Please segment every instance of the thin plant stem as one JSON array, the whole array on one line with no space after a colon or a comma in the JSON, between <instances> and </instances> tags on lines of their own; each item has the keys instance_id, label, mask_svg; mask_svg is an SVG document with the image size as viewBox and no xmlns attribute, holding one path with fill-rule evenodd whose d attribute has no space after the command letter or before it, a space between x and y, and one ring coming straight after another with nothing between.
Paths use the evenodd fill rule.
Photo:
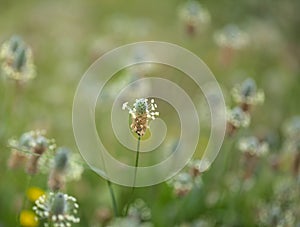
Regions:
<instances>
[{"instance_id":1,"label":"thin plant stem","mask_svg":"<svg viewBox=\"0 0 300 227\"><path fill-rule=\"evenodd\" d=\"M30 175L27 177L26 188L25 186L25 191L22 203L21 209L17 214L16 219L18 220L16 220L19 225L20 227L21 225L20 220L20 216L23 209L26 208L27 203L27 199L26 195L27 191L28 190L31 183L32 177L32 175Z\"/></svg>"},{"instance_id":2,"label":"thin plant stem","mask_svg":"<svg viewBox=\"0 0 300 227\"><path fill-rule=\"evenodd\" d=\"M108 186L111 198L113 208L115 217L118 217L119 216L118 212L118 208L116 199L114 191L112 185L111 181L108 178L106 181ZM101 154L101 159L103 163L104 169L106 170L105 162L102 155Z\"/></svg>"},{"instance_id":3,"label":"thin plant stem","mask_svg":"<svg viewBox=\"0 0 300 227\"><path fill-rule=\"evenodd\" d=\"M112 186L111 182L108 180L107 181L107 182L109 190L111 196L112 202L114 213L114 214L117 218L118 214L118 211L116 199Z\"/></svg>"},{"instance_id":4,"label":"thin plant stem","mask_svg":"<svg viewBox=\"0 0 300 227\"><path fill-rule=\"evenodd\" d=\"M133 197L135 189L136 180L138 165L139 160L140 146L141 136L138 136L137 148L136 153L135 168L133 182L131 194L130 199L129 199L127 204L126 207L125 212L125 216L127 216L129 208L129 206L131 202L133 199Z\"/></svg>"},{"instance_id":5,"label":"thin plant stem","mask_svg":"<svg viewBox=\"0 0 300 227\"><path fill-rule=\"evenodd\" d=\"M138 136L137 150L136 154L135 167L134 177L132 189L132 194L134 191L136 182L137 170L139 160L140 148L140 144L141 136Z\"/></svg>"}]
</instances>

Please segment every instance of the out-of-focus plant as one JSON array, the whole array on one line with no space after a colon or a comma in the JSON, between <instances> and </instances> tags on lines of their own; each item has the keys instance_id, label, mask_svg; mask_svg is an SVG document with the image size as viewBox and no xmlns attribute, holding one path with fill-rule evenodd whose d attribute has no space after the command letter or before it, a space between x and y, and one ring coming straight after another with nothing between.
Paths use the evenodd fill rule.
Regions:
<instances>
[{"instance_id":1,"label":"out-of-focus plant","mask_svg":"<svg viewBox=\"0 0 300 227\"><path fill-rule=\"evenodd\" d=\"M38 164L40 159L42 155L49 152L50 153L54 151L56 145L54 139L49 139L45 137L46 132L42 130L37 130L35 131L30 131L23 134L18 140L14 139L9 139L8 145L11 149L11 154L10 158L8 162L8 166L13 169L21 166L26 164L26 172L31 175L35 175L38 171Z\"/></svg>"},{"instance_id":2,"label":"out-of-focus plant","mask_svg":"<svg viewBox=\"0 0 300 227\"><path fill-rule=\"evenodd\" d=\"M183 24L185 31L189 36L193 36L202 31L206 29L206 28L210 23L211 17L209 11L203 7L200 3L194 0L189 0L179 8L179 17Z\"/></svg>"},{"instance_id":3,"label":"out-of-focus plant","mask_svg":"<svg viewBox=\"0 0 300 227\"><path fill-rule=\"evenodd\" d=\"M31 48L23 41L21 37L17 36L12 36L9 40L3 43L0 50L0 59L2 62L2 71L6 78L10 79L22 84L34 78L36 74L35 73L35 67L33 63L33 58Z\"/></svg>"}]
</instances>

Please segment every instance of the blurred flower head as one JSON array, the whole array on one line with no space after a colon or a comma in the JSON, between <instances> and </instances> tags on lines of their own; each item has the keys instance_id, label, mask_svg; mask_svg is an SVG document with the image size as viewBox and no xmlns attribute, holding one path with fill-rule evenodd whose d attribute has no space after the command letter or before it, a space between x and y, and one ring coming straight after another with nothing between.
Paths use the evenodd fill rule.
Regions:
<instances>
[{"instance_id":1,"label":"blurred flower head","mask_svg":"<svg viewBox=\"0 0 300 227\"><path fill-rule=\"evenodd\" d=\"M26 194L29 201L34 202L41 196L45 194L45 193L41 188L37 187L31 187L27 190Z\"/></svg>"},{"instance_id":2,"label":"blurred flower head","mask_svg":"<svg viewBox=\"0 0 300 227\"><path fill-rule=\"evenodd\" d=\"M43 195L36 200L35 205L33 209L37 216L39 220L44 222L45 227L49 226L62 227L66 227L71 226L72 223L79 223L80 219L77 215L79 206L77 203L75 198L66 194L60 192L56 193L49 192L49 194Z\"/></svg>"},{"instance_id":3,"label":"blurred flower head","mask_svg":"<svg viewBox=\"0 0 300 227\"><path fill-rule=\"evenodd\" d=\"M238 106L231 109L227 110L227 122L231 125L236 128L244 127L245 128L249 126L250 122L250 115L246 112L245 112Z\"/></svg>"},{"instance_id":4,"label":"blurred flower head","mask_svg":"<svg viewBox=\"0 0 300 227\"><path fill-rule=\"evenodd\" d=\"M196 160L191 160L188 164L189 172L190 174L194 179L198 177L205 171L209 168L210 164L207 160L203 159L194 159Z\"/></svg>"},{"instance_id":5,"label":"blurred flower head","mask_svg":"<svg viewBox=\"0 0 300 227\"><path fill-rule=\"evenodd\" d=\"M17 166L13 165L19 162L15 159L21 159L27 164L26 169L27 173L32 175L37 173L38 169L38 162L41 156L47 151L53 151L55 148L55 142L53 139L49 139L45 137L45 131L36 130L34 131L30 131L23 134L18 140L14 139L10 139L8 142L8 146L12 149L11 156L9 162L9 167L13 168Z\"/></svg>"},{"instance_id":6,"label":"blurred flower head","mask_svg":"<svg viewBox=\"0 0 300 227\"><path fill-rule=\"evenodd\" d=\"M268 153L269 151L269 144L263 141L258 141L260 140L256 137L252 136L249 137L245 137L240 139L238 145L239 150L243 152L252 155L250 156L255 156L259 157L264 155Z\"/></svg>"},{"instance_id":7,"label":"blurred flower head","mask_svg":"<svg viewBox=\"0 0 300 227\"><path fill-rule=\"evenodd\" d=\"M292 178L288 177L276 182L273 191L274 191L271 202L260 204L258 208L259 212L258 216L259 220L263 225L272 226L297 226L297 219L299 223L299 214L300 210L297 202L300 198L299 191L299 183Z\"/></svg>"},{"instance_id":8,"label":"blurred flower head","mask_svg":"<svg viewBox=\"0 0 300 227\"><path fill-rule=\"evenodd\" d=\"M214 37L215 42L221 47L227 47L233 49L240 49L244 47L248 44L249 40L248 34L245 32L239 29L236 25L230 24L228 25L227 25L222 29L218 31L215 32Z\"/></svg>"},{"instance_id":9,"label":"blurred flower head","mask_svg":"<svg viewBox=\"0 0 300 227\"><path fill-rule=\"evenodd\" d=\"M148 100L149 99L143 98L139 99L136 99L136 102L134 103L132 108L128 106L128 102L124 102L122 109L127 109L132 118L132 120L131 129L140 136L142 136L145 134L148 127L148 119L150 119L155 120L155 119L159 114L160 113L156 111L157 106L152 98L149 105Z\"/></svg>"},{"instance_id":10,"label":"blurred flower head","mask_svg":"<svg viewBox=\"0 0 300 227\"><path fill-rule=\"evenodd\" d=\"M58 148L54 157L44 156L41 160L40 164L42 173L48 173L50 172L48 181L48 185L50 189L56 191L62 189L65 183L66 182L81 179L82 172L84 171L82 164L80 164L78 155L71 152L68 148L61 147Z\"/></svg>"},{"instance_id":11,"label":"blurred flower head","mask_svg":"<svg viewBox=\"0 0 300 227\"><path fill-rule=\"evenodd\" d=\"M76 153L72 152L67 148L61 147L56 150L56 153L53 158L53 155L45 155L41 157L39 164L39 168L40 168L42 173L44 174L48 174L52 169L56 169L60 172L64 173L67 182L69 181L73 181L80 180L84 169L80 156Z\"/></svg>"},{"instance_id":12,"label":"blurred flower head","mask_svg":"<svg viewBox=\"0 0 300 227\"><path fill-rule=\"evenodd\" d=\"M284 126L283 130L285 134L288 138L291 138L300 140L300 116L296 116L292 118L285 123Z\"/></svg>"},{"instance_id":13,"label":"blurred flower head","mask_svg":"<svg viewBox=\"0 0 300 227\"><path fill-rule=\"evenodd\" d=\"M23 227L37 227L39 223L38 222L36 218L36 217L35 213L29 210L22 210L20 214L20 225Z\"/></svg>"},{"instance_id":14,"label":"blurred flower head","mask_svg":"<svg viewBox=\"0 0 300 227\"><path fill-rule=\"evenodd\" d=\"M35 68L33 62L32 52L29 46L23 41L21 37L17 36L12 36L9 40L3 43L0 50L0 59L2 62L2 70L5 76L10 79L18 81L25 82L35 77Z\"/></svg>"},{"instance_id":15,"label":"blurred flower head","mask_svg":"<svg viewBox=\"0 0 300 227\"><path fill-rule=\"evenodd\" d=\"M184 172L182 172L178 174L177 175L167 183L172 187L173 187L174 194L179 197L182 197L188 194L192 189L194 185L193 181L193 177L188 173Z\"/></svg>"},{"instance_id":16,"label":"blurred flower head","mask_svg":"<svg viewBox=\"0 0 300 227\"><path fill-rule=\"evenodd\" d=\"M151 211L150 209L145 202L141 199L137 199L131 204L130 205L128 211L128 216L132 217L142 222L150 221L151 217Z\"/></svg>"},{"instance_id":17,"label":"blurred flower head","mask_svg":"<svg viewBox=\"0 0 300 227\"><path fill-rule=\"evenodd\" d=\"M255 81L251 78L248 78L240 84L236 85L232 90L232 94L234 101L241 105L241 107L244 111L248 111L251 106L256 106L254 105L260 104L264 102L264 93L261 89L257 89Z\"/></svg>"},{"instance_id":18,"label":"blurred flower head","mask_svg":"<svg viewBox=\"0 0 300 227\"><path fill-rule=\"evenodd\" d=\"M179 16L180 20L185 24L186 30L189 35L194 35L200 28L202 29L206 27L210 22L211 17L209 12L207 9L203 8L201 4L198 2L194 0L189 0L179 8Z\"/></svg>"}]
</instances>

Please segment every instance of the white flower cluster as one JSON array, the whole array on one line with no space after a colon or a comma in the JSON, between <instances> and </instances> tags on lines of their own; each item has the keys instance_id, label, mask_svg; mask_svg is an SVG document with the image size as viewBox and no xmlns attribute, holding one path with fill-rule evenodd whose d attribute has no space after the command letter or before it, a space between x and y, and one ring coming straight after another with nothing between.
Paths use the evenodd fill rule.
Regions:
<instances>
[{"instance_id":1,"label":"white flower cluster","mask_svg":"<svg viewBox=\"0 0 300 227\"><path fill-rule=\"evenodd\" d=\"M78 212L79 205L76 203L76 199L73 197L59 192L55 193L50 192L49 194L43 195L36 200L33 209L37 216L39 220L44 221L44 226L46 227L50 226L59 227L70 227L72 223L80 223L80 218L76 216Z\"/></svg>"},{"instance_id":2,"label":"white flower cluster","mask_svg":"<svg viewBox=\"0 0 300 227\"><path fill-rule=\"evenodd\" d=\"M147 118L154 120L157 117L155 116L159 116L159 112L155 111L157 107L157 103L156 105L153 98L152 100L151 98L150 105L148 103L148 99L144 98L140 98L142 99L136 99L136 102L134 103L132 108L128 106L128 102L125 102L122 107L123 110L128 109L129 113L130 115L131 113L132 118L136 118L137 116L146 114Z\"/></svg>"}]
</instances>

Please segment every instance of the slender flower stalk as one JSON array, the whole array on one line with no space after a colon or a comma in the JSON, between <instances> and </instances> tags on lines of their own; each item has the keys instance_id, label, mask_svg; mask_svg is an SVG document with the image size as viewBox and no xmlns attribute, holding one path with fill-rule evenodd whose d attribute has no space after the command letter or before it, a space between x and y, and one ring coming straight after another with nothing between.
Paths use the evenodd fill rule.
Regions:
<instances>
[{"instance_id":1,"label":"slender flower stalk","mask_svg":"<svg viewBox=\"0 0 300 227\"><path fill-rule=\"evenodd\" d=\"M134 176L133 186L134 186L136 182L137 170L139 159L140 148L140 144L141 136L138 136L137 150L136 153L135 169ZM134 190L135 187L131 188Z\"/></svg>"},{"instance_id":2,"label":"slender flower stalk","mask_svg":"<svg viewBox=\"0 0 300 227\"><path fill-rule=\"evenodd\" d=\"M112 203L115 217L116 217L120 216L118 214L118 209L115 195L110 181L108 179L107 182L109 189L110 194L112 199Z\"/></svg>"},{"instance_id":3,"label":"slender flower stalk","mask_svg":"<svg viewBox=\"0 0 300 227\"><path fill-rule=\"evenodd\" d=\"M147 128L149 128L148 123L149 119L154 121L156 117L159 116L159 112L156 111L157 105L154 101L154 99L150 99L150 104L148 103L148 99L144 98L140 98L142 99L136 99L135 103L134 103L132 108L128 106L128 102L124 103L122 107L123 110L127 109L132 119L131 127L132 131L138 135L137 149L136 152L135 166L133 182L131 195L128 203L125 209L125 215L127 215L129 207L129 204L132 199L134 192L136 181L138 165L139 161L140 145L141 137L145 135Z\"/></svg>"}]
</instances>

